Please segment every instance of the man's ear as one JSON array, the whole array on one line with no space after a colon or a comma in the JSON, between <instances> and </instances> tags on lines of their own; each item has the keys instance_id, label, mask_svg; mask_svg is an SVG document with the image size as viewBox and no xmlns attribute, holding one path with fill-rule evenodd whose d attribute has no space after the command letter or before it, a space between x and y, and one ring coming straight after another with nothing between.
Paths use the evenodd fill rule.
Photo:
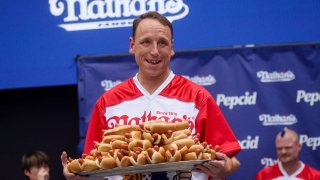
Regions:
<instances>
[{"instance_id":1,"label":"man's ear","mask_svg":"<svg viewBox=\"0 0 320 180\"><path fill-rule=\"evenodd\" d=\"M30 171L28 170L24 170L24 172L25 176L31 177L30 176Z\"/></svg>"},{"instance_id":2,"label":"man's ear","mask_svg":"<svg viewBox=\"0 0 320 180\"><path fill-rule=\"evenodd\" d=\"M133 37L130 37L129 40L129 44L130 48L129 46L129 52L130 54L134 54L134 41Z\"/></svg>"},{"instance_id":3,"label":"man's ear","mask_svg":"<svg viewBox=\"0 0 320 180\"><path fill-rule=\"evenodd\" d=\"M171 53L171 56L174 56L175 55L174 48L174 40L172 39Z\"/></svg>"}]
</instances>

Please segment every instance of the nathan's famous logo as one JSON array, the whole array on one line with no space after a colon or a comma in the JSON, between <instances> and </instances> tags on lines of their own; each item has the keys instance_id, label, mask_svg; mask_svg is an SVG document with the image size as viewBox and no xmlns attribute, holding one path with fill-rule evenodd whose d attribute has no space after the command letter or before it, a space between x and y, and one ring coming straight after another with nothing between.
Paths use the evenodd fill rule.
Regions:
<instances>
[{"instance_id":1,"label":"nathan's famous logo","mask_svg":"<svg viewBox=\"0 0 320 180\"><path fill-rule=\"evenodd\" d=\"M274 159L267 157L263 157L265 158L262 158L260 162L261 162L262 165L266 167L269 166L276 164L278 161L278 159Z\"/></svg>"},{"instance_id":2,"label":"nathan's famous logo","mask_svg":"<svg viewBox=\"0 0 320 180\"><path fill-rule=\"evenodd\" d=\"M288 115L281 115L277 114L275 115L265 114L261 114L260 116L259 114L259 119L262 123L264 126L281 125L291 125L297 123L298 121L295 115L292 114Z\"/></svg>"},{"instance_id":3,"label":"nathan's famous logo","mask_svg":"<svg viewBox=\"0 0 320 180\"><path fill-rule=\"evenodd\" d=\"M106 123L108 128L114 128L117 124L122 125L138 125L147 122L159 119L163 120L162 121L174 123L175 122L189 121L189 127L192 132L192 134L195 134L195 128L194 130L195 124L195 118L193 117L188 117L187 115L183 115L179 118L175 112L168 112L164 113L164 112L157 111L153 113L149 111L150 112L144 111L144 113L139 116L131 117L132 116L126 114L107 117L105 113L106 118Z\"/></svg>"},{"instance_id":4,"label":"nathan's famous logo","mask_svg":"<svg viewBox=\"0 0 320 180\"><path fill-rule=\"evenodd\" d=\"M299 103L302 101L306 102L304 103L309 103L310 106L313 106L315 103L320 102L320 93L316 92L307 92L303 90L298 90L297 93L296 102Z\"/></svg>"},{"instance_id":5,"label":"nathan's famous logo","mask_svg":"<svg viewBox=\"0 0 320 180\"><path fill-rule=\"evenodd\" d=\"M107 91L113 87L121 83L123 81L118 80L114 81L110 80L102 80L100 83L102 87L103 87L105 91Z\"/></svg>"},{"instance_id":6,"label":"nathan's famous logo","mask_svg":"<svg viewBox=\"0 0 320 180\"><path fill-rule=\"evenodd\" d=\"M235 106L239 106L254 105L256 104L257 94L257 92L253 92L251 96L249 92L245 92L245 94L241 96L227 96L223 94L217 94L216 102L220 107L221 104L229 108L229 109L233 109Z\"/></svg>"},{"instance_id":7,"label":"nathan's famous logo","mask_svg":"<svg viewBox=\"0 0 320 180\"><path fill-rule=\"evenodd\" d=\"M272 82L282 82L291 81L295 79L295 74L291 71L289 70L285 72L279 72L275 71L271 72L265 71L258 71L257 73L257 77L260 78L260 81L265 83Z\"/></svg>"},{"instance_id":8,"label":"nathan's famous logo","mask_svg":"<svg viewBox=\"0 0 320 180\"><path fill-rule=\"evenodd\" d=\"M199 76L197 75L192 77L185 75L183 76L186 78L201 86L208 86L212 85L216 83L216 80L214 76L210 74L206 76Z\"/></svg>"},{"instance_id":9,"label":"nathan's famous logo","mask_svg":"<svg viewBox=\"0 0 320 180\"><path fill-rule=\"evenodd\" d=\"M60 27L68 31L74 31L87 30L111 28L128 27L132 25L134 18L148 11L156 11L164 15L171 21L182 19L189 13L189 7L181 0L49 0L50 9L50 13L55 16L63 16L63 23L58 25Z\"/></svg>"}]
</instances>

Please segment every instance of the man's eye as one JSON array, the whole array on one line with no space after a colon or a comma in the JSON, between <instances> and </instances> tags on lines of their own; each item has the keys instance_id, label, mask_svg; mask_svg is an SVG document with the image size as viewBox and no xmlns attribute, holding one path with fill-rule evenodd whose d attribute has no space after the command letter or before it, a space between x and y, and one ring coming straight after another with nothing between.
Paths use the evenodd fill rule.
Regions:
<instances>
[{"instance_id":1,"label":"man's eye","mask_svg":"<svg viewBox=\"0 0 320 180\"><path fill-rule=\"evenodd\" d=\"M161 41L157 44L159 44L159 46L166 46L168 43L165 41Z\"/></svg>"},{"instance_id":2,"label":"man's eye","mask_svg":"<svg viewBox=\"0 0 320 180\"><path fill-rule=\"evenodd\" d=\"M150 41L146 40L141 42L142 45L146 45L150 44Z\"/></svg>"}]
</instances>

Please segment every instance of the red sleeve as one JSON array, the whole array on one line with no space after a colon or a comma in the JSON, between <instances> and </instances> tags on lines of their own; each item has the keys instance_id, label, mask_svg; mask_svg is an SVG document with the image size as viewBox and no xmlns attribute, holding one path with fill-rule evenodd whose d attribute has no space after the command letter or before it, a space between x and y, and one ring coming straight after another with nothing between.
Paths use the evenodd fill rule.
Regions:
<instances>
[{"instance_id":1,"label":"red sleeve","mask_svg":"<svg viewBox=\"0 0 320 180\"><path fill-rule=\"evenodd\" d=\"M256 174L256 175L254 179L255 180L265 180L265 177L263 172L265 171L261 170Z\"/></svg>"},{"instance_id":2,"label":"red sleeve","mask_svg":"<svg viewBox=\"0 0 320 180\"><path fill-rule=\"evenodd\" d=\"M84 153L89 154L89 153L93 148L94 150L94 141L101 142L102 138L102 131L106 126L105 122L106 124L104 113L105 113L105 109L101 108L101 99L99 99L95 105L90 119L87 131L85 143L84 148Z\"/></svg>"},{"instance_id":3,"label":"red sleeve","mask_svg":"<svg viewBox=\"0 0 320 180\"><path fill-rule=\"evenodd\" d=\"M266 180L277 179L275 178L279 177L283 176L279 168L278 164L273 164L275 165L268 166L260 170L256 175L254 180Z\"/></svg>"},{"instance_id":4,"label":"red sleeve","mask_svg":"<svg viewBox=\"0 0 320 180\"><path fill-rule=\"evenodd\" d=\"M218 145L220 146L220 152L224 152L227 156L231 157L235 156L239 151L240 153L241 148L233 132L228 123L224 117L220 109L214 100L212 96L208 96L203 102L199 104L199 113L196 119L196 132L200 134L201 141L205 141L213 146Z\"/></svg>"}]
</instances>

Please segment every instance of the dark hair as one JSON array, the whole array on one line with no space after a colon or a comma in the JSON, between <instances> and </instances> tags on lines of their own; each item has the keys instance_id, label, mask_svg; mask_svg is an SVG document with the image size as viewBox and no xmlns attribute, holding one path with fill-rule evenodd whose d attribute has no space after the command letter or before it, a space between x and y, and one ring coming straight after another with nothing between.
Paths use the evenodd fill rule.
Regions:
<instances>
[{"instance_id":1,"label":"dark hair","mask_svg":"<svg viewBox=\"0 0 320 180\"><path fill-rule=\"evenodd\" d=\"M141 21L145 19L153 19L159 21L162 25L167 26L170 28L171 33L171 37L173 40L173 28L171 22L164 16L155 11L151 11L146 13L145 13L141 15L136 19L133 22L132 31L132 35L133 39L135 37L135 33L138 26Z\"/></svg>"},{"instance_id":2,"label":"dark hair","mask_svg":"<svg viewBox=\"0 0 320 180\"><path fill-rule=\"evenodd\" d=\"M22 166L23 170L28 170L29 172L32 167L36 167L41 168L39 167L45 166L49 167L49 159L47 155L43 152L38 150L36 151L29 152L24 154L22 158Z\"/></svg>"}]
</instances>

